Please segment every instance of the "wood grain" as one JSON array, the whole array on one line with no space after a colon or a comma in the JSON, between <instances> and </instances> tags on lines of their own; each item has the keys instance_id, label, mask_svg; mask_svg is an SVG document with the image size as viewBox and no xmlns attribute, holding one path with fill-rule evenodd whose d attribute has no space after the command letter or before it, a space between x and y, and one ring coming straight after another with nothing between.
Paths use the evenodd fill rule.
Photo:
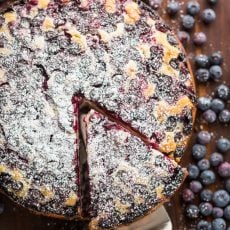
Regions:
<instances>
[{"instance_id":1,"label":"wood grain","mask_svg":"<svg viewBox=\"0 0 230 230\"><path fill-rule=\"evenodd\" d=\"M205 26L197 20L195 31L204 31L208 36L208 45L201 49L196 49L191 45L186 48L189 57L192 58L197 53L201 53L210 54L214 51L221 50L225 59L224 66L224 80L230 85L230 60L229 56L230 50L230 5L228 1L220 0L218 5L214 8L217 14L217 20L210 26ZM0 229L3 230L70 230L85 229L85 225L79 222L57 220L35 215L22 208L18 207L7 198L0 194L0 202L5 203L5 211L0 217ZM166 205L172 220L173 224L175 230L190 229L195 229L194 223L185 218L183 214L183 203L180 197L180 190L174 197L170 203ZM230 131L229 126L225 126L218 124L208 126L206 125L202 125L198 118L197 120L193 137L182 162L184 166L188 165L192 161L191 156L191 146L195 141L196 131L202 128L209 130L213 133L213 141L220 136L224 136L230 138ZM197 95L210 95L213 90L218 84L216 83L212 83L204 85L197 84ZM172 25L177 31L179 27L178 21L182 21L179 16L173 20L168 18L164 13L165 0L159 12L171 26ZM215 140L208 146L209 154L215 151ZM207 7L206 0L199 0L203 9ZM222 181L218 177L219 183L210 187L214 190L216 186L221 186ZM230 160L230 156L225 156L228 161ZM186 0L184 1L179 1L183 4Z\"/></svg>"}]
</instances>

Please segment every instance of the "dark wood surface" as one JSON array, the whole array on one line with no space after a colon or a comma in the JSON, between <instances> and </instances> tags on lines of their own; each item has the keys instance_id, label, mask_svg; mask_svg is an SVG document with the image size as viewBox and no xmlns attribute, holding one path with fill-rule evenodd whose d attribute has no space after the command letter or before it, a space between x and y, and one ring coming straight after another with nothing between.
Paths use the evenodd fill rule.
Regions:
<instances>
[{"instance_id":1,"label":"dark wood surface","mask_svg":"<svg viewBox=\"0 0 230 230\"><path fill-rule=\"evenodd\" d=\"M196 26L194 31L204 31L208 36L208 44L201 49L195 49L194 45L189 45L186 49L189 57L192 58L196 54L201 53L210 54L214 51L221 50L225 59L224 64L224 80L230 85L230 60L229 56L230 52L230 4L229 0L219 0L219 4L215 8L217 15L217 19L214 23L207 27L197 20ZM5 211L0 217L0 230L71 230L84 229L84 224L71 221L56 220L51 218L41 217L31 213L24 209L16 206L7 198L0 194L0 202L5 204ZM213 133L213 141L208 147L208 153L215 152L215 141L217 137L224 136L230 138L230 130L229 126L224 126L219 124L207 125L203 124L199 119L199 113L198 113L194 130L194 134L192 138L182 162L184 166L188 165L192 161L191 156L191 145L195 142L196 132L201 129L207 129ZM172 220L173 224L175 230L190 229L195 229L194 224L184 217L183 212L183 203L180 197L181 189L174 197L171 202L166 205ZM180 15L173 20L168 18L167 17L164 12L165 6L167 0L164 0L162 6L159 12L165 20L177 30L179 29L181 20ZM197 84L197 95L210 95L218 84L219 83L212 83L204 85ZM222 186L222 182L220 178L218 178L218 184L209 187L214 190L218 186ZM200 0L203 9L208 6L205 0ZM224 158L229 161L230 157L229 154ZM186 0L181 1L183 7Z\"/></svg>"}]
</instances>

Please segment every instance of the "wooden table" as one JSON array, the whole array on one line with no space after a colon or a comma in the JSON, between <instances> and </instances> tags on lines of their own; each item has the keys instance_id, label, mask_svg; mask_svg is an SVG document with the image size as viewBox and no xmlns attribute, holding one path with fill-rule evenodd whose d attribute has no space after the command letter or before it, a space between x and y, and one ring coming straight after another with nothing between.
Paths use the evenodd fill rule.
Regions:
<instances>
[{"instance_id":1,"label":"wooden table","mask_svg":"<svg viewBox=\"0 0 230 230\"><path fill-rule=\"evenodd\" d=\"M220 3L215 8L217 15L217 19L214 23L207 27L203 26L199 21L196 26L195 31L204 31L208 36L208 45L201 49L195 49L192 45L187 48L188 55L191 59L196 53L201 53L210 54L214 51L221 50L225 59L224 66L224 80L230 84L230 60L229 56L230 52L230 30L230 5L228 1L220 0ZM3 230L69 230L86 229L82 223L58 220L37 216L22 208L18 207L5 197L0 194L0 202L5 203L5 211L0 217L0 229ZM183 212L183 203L180 197L180 190L174 197L170 203L166 205L172 220L173 224L175 230L189 229L190 230L195 229L194 224L184 217ZM202 124L197 118L193 137L181 164L185 166L192 161L191 156L191 147L195 140L195 132L201 128L202 128L212 131L214 136L213 140L222 135L226 137L230 138L230 131L229 126L224 126L219 124L209 125L209 126ZM206 85L197 85L197 95L209 95L218 84L216 83L211 83ZM179 29L178 21L181 21L179 16L174 20L169 19L163 12L167 1L165 0L162 8L159 12L165 19L170 24L177 30ZM208 147L208 153L215 152L215 140ZM200 0L203 9L206 7L205 0ZM212 190L218 185L210 186ZM181 3L186 2L186 0L180 1ZM219 178L219 184L221 184L221 180ZM230 156L228 156L228 161L230 160Z\"/></svg>"}]
</instances>

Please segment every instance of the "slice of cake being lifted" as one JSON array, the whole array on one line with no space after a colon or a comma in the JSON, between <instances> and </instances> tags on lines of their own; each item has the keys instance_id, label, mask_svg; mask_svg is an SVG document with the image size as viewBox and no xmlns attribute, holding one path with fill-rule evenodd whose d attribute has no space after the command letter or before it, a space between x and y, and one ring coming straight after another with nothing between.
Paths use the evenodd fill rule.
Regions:
<instances>
[{"instance_id":1,"label":"slice of cake being lifted","mask_svg":"<svg viewBox=\"0 0 230 230\"><path fill-rule=\"evenodd\" d=\"M109 229L121 225L127 224L133 221L138 217L143 216L152 211L158 206L169 199L182 183L186 175L186 171L182 168L174 161L168 158L158 151L145 144L141 139L127 131L119 125L109 120L100 113L91 110L88 114L81 117L81 124L88 157L89 183L89 195L90 197L87 211L92 219L90 225L92 229Z\"/></svg>"}]
</instances>

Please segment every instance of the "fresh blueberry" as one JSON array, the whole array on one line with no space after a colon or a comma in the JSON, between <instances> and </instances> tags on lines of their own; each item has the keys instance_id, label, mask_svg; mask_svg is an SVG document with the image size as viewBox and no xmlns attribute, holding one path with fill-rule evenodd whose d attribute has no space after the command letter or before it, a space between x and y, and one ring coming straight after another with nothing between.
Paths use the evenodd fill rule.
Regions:
<instances>
[{"instance_id":1,"label":"fresh blueberry","mask_svg":"<svg viewBox=\"0 0 230 230\"><path fill-rule=\"evenodd\" d=\"M201 204L200 202L199 208L200 212L203 216L207 216L211 215L213 207L211 203L207 202L202 202Z\"/></svg>"},{"instance_id":2,"label":"fresh blueberry","mask_svg":"<svg viewBox=\"0 0 230 230\"><path fill-rule=\"evenodd\" d=\"M220 51L216 51L218 52L213 53L209 58L211 65L221 65L223 63L223 59L222 55Z\"/></svg>"},{"instance_id":3,"label":"fresh blueberry","mask_svg":"<svg viewBox=\"0 0 230 230\"><path fill-rule=\"evenodd\" d=\"M197 164L199 169L202 171L206 170L210 168L210 164L209 160L205 159L201 159Z\"/></svg>"},{"instance_id":4,"label":"fresh blueberry","mask_svg":"<svg viewBox=\"0 0 230 230\"><path fill-rule=\"evenodd\" d=\"M211 9L206 9L202 12L201 17L202 21L206 24L210 24L211 22L215 21L216 17L215 11Z\"/></svg>"},{"instance_id":5,"label":"fresh blueberry","mask_svg":"<svg viewBox=\"0 0 230 230\"><path fill-rule=\"evenodd\" d=\"M193 192L189 189L186 188L186 190L185 188L182 194L182 197L185 202L192 202L193 201L195 197Z\"/></svg>"},{"instance_id":6,"label":"fresh blueberry","mask_svg":"<svg viewBox=\"0 0 230 230\"><path fill-rule=\"evenodd\" d=\"M213 166L219 166L223 161L223 156L219 153L216 152L212 153L209 160L210 160L210 164Z\"/></svg>"},{"instance_id":7,"label":"fresh blueberry","mask_svg":"<svg viewBox=\"0 0 230 230\"><path fill-rule=\"evenodd\" d=\"M212 223L212 230L225 230L226 228L226 223L224 219L220 218L217 218L213 220Z\"/></svg>"},{"instance_id":8,"label":"fresh blueberry","mask_svg":"<svg viewBox=\"0 0 230 230\"><path fill-rule=\"evenodd\" d=\"M196 72L195 77L196 75L196 79L200 82L207 82L209 80L210 76L210 74L208 70L203 68L199 68Z\"/></svg>"},{"instance_id":9,"label":"fresh blueberry","mask_svg":"<svg viewBox=\"0 0 230 230\"><path fill-rule=\"evenodd\" d=\"M193 42L196 46L200 46L204 45L207 41L207 37L205 33L202 32L198 32L194 34L193 38Z\"/></svg>"},{"instance_id":10,"label":"fresh blueberry","mask_svg":"<svg viewBox=\"0 0 230 230\"><path fill-rule=\"evenodd\" d=\"M202 159L206 156L207 150L207 148L203 145L199 144L195 144L192 148L192 154L194 158L194 159L198 160Z\"/></svg>"},{"instance_id":11,"label":"fresh blueberry","mask_svg":"<svg viewBox=\"0 0 230 230\"><path fill-rule=\"evenodd\" d=\"M187 5L187 13L193 16L197 15L199 13L200 9L200 4L196 1L192 0L188 2Z\"/></svg>"},{"instance_id":12,"label":"fresh blueberry","mask_svg":"<svg viewBox=\"0 0 230 230\"><path fill-rule=\"evenodd\" d=\"M225 206L224 213L224 218L228 220L230 220L230 206L229 204L226 208Z\"/></svg>"},{"instance_id":13,"label":"fresh blueberry","mask_svg":"<svg viewBox=\"0 0 230 230\"><path fill-rule=\"evenodd\" d=\"M199 209L196 205L190 204L192 205L188 205L186 208L186 215L188 218L195 219L199 217Z\"/></svg>"},{"instance_id":14,"label":"fresh blueberry","mask_svg":"<svg viewBox=\"0 0 230 230\"><path fill-rule=\"evenodd\" d=\"M224 100L228 100L230 95L230 91L229 87L223 84L219 85L216 89L216 96L221 99Z\"/></svg>"},{"instance_id":15,"label":"fresh blueberry","mask_svg":"<svg viewBox=\"0 0 230 230\"><path fill-rule=\"evenodd\" d=\"M212 216L215 218L219 218L223 217L223 213L224 213L222 208L216 207L214 207L212 211Z\"/></svg>"},{"instance_id":16,"label":"fresh blueberry","mask_svg":"<svg viewBox=\"0 0 230 230\"><path fill-rule=\"evenodd\" d=\"M204 170L200 175L200 182L201 180L202 184L207 185L213 184L215 182L216 178L215 173L213 171L209 170Z\"/></svg>"},{"instance_id":17,"label":"fresh blueberry","mask_svg":"<svg viewBox=\"0 0 230 230\"><path fill-rule=\"evenodd\" d=\"M228 178L227 180L226 178L224 185L226 190L230 193L230 178Z\"/></svg>"},{"instance_id":18,"label":"fresh blueberry","mask_svg":"<svg viewBox=\"0 0 230 230\"><path fill-rule=\"evenodd\" d=\"M190 164L188 167L188 175L190 179L194 179L198 178L200 171L198 167L196 165Z\"/></svg>"},{"instance_id":19,"label":"fresh blueberry","mask_svg":"<svg viewBox=\"0 0 230 230\"><path fill-rule=\"evenodd\" d=\"M205 97L199 97L197 101L197 105L198 109L202 110L200 111L205 111L209 109L211 105L211 98Z\"/></svg>"},{"instance_id":20,"label":"fresh blueberry","mask_svg":"<svg viewBox=\"0 0 230 230\"><path fill-rule=\"evenodd\" d=\"M203 113L202 116L204 120L208 123L214 123L216 121L217 117L216 113L212 110L210 109L209 109Z\"/></svg>"},{"instance_id":21,"label":"fresh blueberry","mask_svg":"<svg viewBox=\"0 0 230 230\"><path fill-rule=\"evenodd\" d=\"M200 144L205 145L210 143L211 139L211 134L207 131L200 131L197 136L197 139Z\"/></svg>"},{"instance_id":22,"label":"fresh blueberry","mask_svg":"<svg viewBox=\"0 0 230 230\"><path fill-rule=\"evenodd\" d=\"M222 69L219 65L214 65L212 66L211 66L209 70L210 72L210 77L215 81L219 81L221 78L223 74Z\"/></svg>"},{"instance_id":23,"label":"fresh blueberry","mask_svg":"<svg viewBox=\"0 0 230 230\"><path fill-rule=\"evenodd\" d=\"M180 41L184 46L188 44L190 40L190 36L189 33L188 33L185 31L178 31L177 35Z\"/></svg>"},{"instance_id":24,"label":"fresh blueberry","mask_svg":"<svg viewBox=\"0 0 230 230\"><path fill-rule=\"evenodd\" d=\"M225 162L223 163L220 165L219 164L218 170L218 174L222 177L227 177L225 178L230 177L230 163L226 162Z\"/></svg>"},{"instance_id":25,"label":"fresh blueberry","mask_svg":"<svg viewBox=\"0 0 230 230\"><path fill-rule=\"evenodd\" d=\"M218 3L218 0L208 0L208 2L210 5L214 5Z\"/></svg>"},{"instance_id":26,"label":"fresh blueberry","mask_svg":"<svg viewBox=\"0 0 230 230\"><path fill-rule=\"evenodd\" d=\"M198 68L208 68L209 66L209 60L208 56L203 54L200 54L196 56L195 59L195 63Z\"/></svg>"},{"instance_id":27,"label":"fresh blueberry","mask_svg":"<svg viewBox=\"0 0 230 230\"><path fill-rule=\"evenodd\" d=\"M202 185L199 181L195 180L194 180L190 182L189 186L191 191L195 193L199 193L202 189Z\"/></svg>"},{"instance_id":28,"label":"fresh blueberry","mask_svg":"<svg viewBox=\"0 0 230 230\"><path fill-rule=\"evenodd\" d=\"M218 191L214 192L213 197L212 199L215 205L216 206L222 208L228 205L230 201L230 197L228 192L226 190L220 189L221 190L216 190Z\"/></svg>"},{"instance_id":29,"label":"fresh blueberry","mask_svg":"<svg viewBox=\"0 0 230 230\"><path fill-rule=\"evenodd\" d=\"M175 16L178 12L180 9L180 5L179 3L175 1L170 1L172 2L168 2L166 10L169 15L171 16Z\"/></svg>"},{"instance_id":30,"label":"fresh blueberry","mask_svg":"<svg viewBox=\"0 0 230 230\"><path fill-rule=\"evenodd\" d=\"M4 212L4 208L5 208L3 203L0 203L0 215Z\"/></svg>"},{"instance_id":31,"label":"fresh blueberry","mask_svg":"<svg viewBox=\"0 0 230 230\"><path fill-rule=\"evenodd\" d=\"M230 111L228 109L224 109L224 110L220 112L219 117L218 117L220 122L224 123L228 123L230 120Z\"/></svg>"},{"instance_id":32,"label":"fresh blueberry","mask_svg":"<svg viewBox=\"0 0 230 230\"><path fill-rule=\"evenodd\" d=\"M195 21L194 17L193 17L189 15L185 15L182 19L182 24L185 29L190 30L194 27Z\"/></svg>"},{"instance_id":33,"label":"fresh blueberry","mask_svg":"<svg viewBox=\"0 0 230 230\"><path fill-rule=\"evenodd\" d=\"M207 222L209 221L204 220L200 220L197 225L197 230L211 230L212 228L211 223Z\"/></svg>"},{"instance_id":34,"label":"fresh blueberry","mask_svg":"<svg viewBox=\"0 0 230 230\"><path fill-rule=\"evenodd\" d=\"M200 199L203 201L208 202L212 200L213 192L211 190L207 189L203 189L200 194Z\"/></svg>"},{"instance_id":35,"label":"fresh blueberry","mask_svg":"<svg viewBox=\"0 0 230 230\"><path fill-rule=\"evenodd\" d=\"M217 143L217 147L220 152L224 153L230 150L230 143L229 139L221 137L222 138L218 139Z\"/></svg>"},{"instance_id":36,"label":"fresh blueberry","mask_svg":"<svg viewBox=\"0 0 230 230\"><path fill-rule=\"evenodd\" d=\"M223 101L220 99L216 98L212 100L211 103L211 109L217 113L221 112L225 107L225 105Z\"/></svg>"}]
</instances>

